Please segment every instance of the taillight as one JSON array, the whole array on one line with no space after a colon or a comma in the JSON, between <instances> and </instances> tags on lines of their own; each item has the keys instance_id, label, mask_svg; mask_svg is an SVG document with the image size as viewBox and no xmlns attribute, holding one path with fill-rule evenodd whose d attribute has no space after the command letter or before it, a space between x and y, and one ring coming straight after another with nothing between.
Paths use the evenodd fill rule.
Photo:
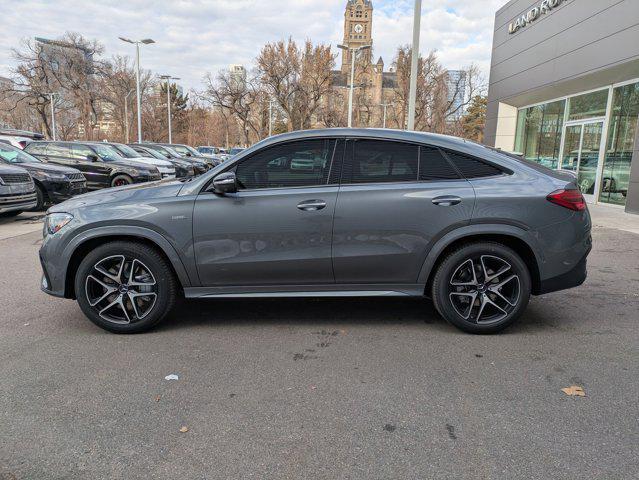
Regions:
<instances>
[{"instance_id":1,"label":"taillight","mask_svg":"<svg viewBox=\"0 0 639 480\"><path fill-rule=\"evenodd\" d=\"M571 190L560 189L548 195L547 200L551 202L574 211L582 211L586 209L586 203L584 198L580 191L575 189Z\"/></svg>"}]
</instances>

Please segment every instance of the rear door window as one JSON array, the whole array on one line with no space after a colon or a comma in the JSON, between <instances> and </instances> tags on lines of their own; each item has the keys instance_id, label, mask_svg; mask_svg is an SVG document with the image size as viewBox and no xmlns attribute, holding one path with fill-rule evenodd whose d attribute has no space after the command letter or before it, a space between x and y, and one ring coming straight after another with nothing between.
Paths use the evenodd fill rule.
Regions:
<instances>
[{"instance_id":1,"label":"rear door window","mask_svg":"<svg viewBox=\"0 0 639 480\"><path fill-rule=\"evenodd\" d=\"M48 145L47 154L50 156L69 158L71 157L71 149L69 145L52 143Z\"/></svg>"},{"instance_id":2,"label":"rear door window","mask_svg":"<svg viewBox=\"0 0 639 480\"><path fill-rule=\"evenodd\" d=\"M418 178L419 146L398 142L378 140L357 140L353 142L352 156L345 166L342 182L347 184L400 182L415 182Z\"/></svg>"}]
</instances>

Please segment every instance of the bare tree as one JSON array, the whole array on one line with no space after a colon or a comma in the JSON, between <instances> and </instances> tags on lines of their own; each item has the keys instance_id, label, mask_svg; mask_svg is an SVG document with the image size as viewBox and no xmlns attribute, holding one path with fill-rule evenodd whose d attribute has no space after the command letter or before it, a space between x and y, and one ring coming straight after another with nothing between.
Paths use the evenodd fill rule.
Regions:
<instances>
[{"instance_id":1,"label":"bare tree","mask_svg":"<svg viewBox=\"0 0 639 480\"><path fill-rule=\"evenodd\" d=\"M286 42L282 41L265 45L257 59L257 64L259 79L268 93L277 103L287 120L287 130L310 128L313 117L317 115L320 109L327 106L323 99L332 92L332 70L335 64L335 56L331 51L330 46L320 45L314 46L311 41L306 41L303 49L298 48L294 40L290 39Z\"/></svg>"}]
</instances>

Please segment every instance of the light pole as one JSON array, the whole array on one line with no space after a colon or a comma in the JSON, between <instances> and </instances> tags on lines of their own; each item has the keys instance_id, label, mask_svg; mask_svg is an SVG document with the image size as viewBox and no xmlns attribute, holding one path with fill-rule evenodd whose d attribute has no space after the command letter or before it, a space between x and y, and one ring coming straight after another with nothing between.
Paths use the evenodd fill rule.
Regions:
<instances>
[{"instance_id":1,"label":"light pole","mask_svg":"<svg viewBox=\"0 0 639 480\"><path fill-rule=\"evenodd\" d=\"M129 130L128 109L128 98L134 90L132 88L127 94L125 97L124 109L125 113L125 143L129 144Z\"/></svg>"},{"instance_id":2,"label":"light pole","mask_svg":"<svg viewBox=\"0 0 639 480\"><path fill-rule=\"evenodd\" d=\"M44 93L44 95L48 96L50 100L51 110L51 122L52 140L56 142L56 132L55 113L55 109L54 105L56 96L59 96L59 93L51 92L47 93Z\"/></svg>"},{"instance_id":3,"label":"light pole","mask_svg":"<svg viewBox=\"0 0 639 480\"><path fill-rule=\"evenodd\" d=\"M383 107L383 127L381 128L386 128L386 121L387 107L392 106L394 105L391 103L383 103L379 105Z\"/></svg>"},{"instance_id":4,"label":"light pole","mask_svg":"<svg viewBox=\"0 0 639 480\"><path fill-rule=\"evenodd\" d=\"M411 70L409 95L408 123L407 128L409 130L414 130L415 126L416 97L418 65L419 57L420 24L421 16L421 0L415 0L414 14L413 37L412 49Z\"/></svg>"},{"instance_id":5,"label":"light pole","mask_svg":"<svg viewBox=\"0 0 639 480\"><path fill-rule=\"evenodd\" d=\"M345 51L349 51L351 56L351 65L350 86L349 95L348 118L348 127L351 128L352 126L352 121L353 99L354 92L355 60L357 53L360 51L371 48L371 45L363 45L356 48L350 48L344 45L339 44L337 47Z\"/></svg>"},{"instance_id":6,"label":"light pole","mask_svg":"<svg viewBox=\"0 0 639 480\"><path fill-rule=\"evenodd\" d=\"M122 41L136 45L136 81L137 103L137 110L138 142L141 143L142 141L142 133L141 110L140 85L140 44L151 44L156 42L149 38L141 40L132 40L127 38L121 37L117 37Z\"/></svg>"},{"instance_id":7,"label":"light pole","mask_svg":"<svg viewBox=\"0 0 639 480\"><path fill-rule=\"evenodd\" d=\"M163 75L159 78L166 80L167 90L167 103L168 125L168 143L172 145L172 138L171 117L171 101L170 84L170 80L180 80L180 77L172 77L169 75Z\"/></svg>"}]
</instances>

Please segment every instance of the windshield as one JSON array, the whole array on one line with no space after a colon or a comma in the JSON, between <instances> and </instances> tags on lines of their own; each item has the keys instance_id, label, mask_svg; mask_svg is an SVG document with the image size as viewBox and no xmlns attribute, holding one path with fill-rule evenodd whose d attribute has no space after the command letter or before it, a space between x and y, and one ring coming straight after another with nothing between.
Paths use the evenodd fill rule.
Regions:
<instances>
[{"instance_id":1,"label":"windshield","mask_svg":"<svg viewBox=\"0 0 639 480\"><path fill-rule=\"evenodd\" d=\"M140 158L142 155L138 152L132 148L127 145L121 144L115 144L117 145L112 145L120 154L128 158Z\"/></svg>"},{"instance_id":2,"label":"windshield","mask_svg":"<svg viewBox=\"0 0 639 480\"><path fill-rule=\"evenodd\" d=\"M200 154L197 150L187 145L183 147L193 155L195 156L199 156Z\"/></svg>"},{"instance_id":3,"label":"windshield","mask_svg":"<svg viewBox=\"0 0 639 480\"><path fill-rule=\"evenodd\" d=\"M29 154L21 150L11 146L0 144L0 160L1 160L7 163L17 164L24 163L40 163L42 162Z\"/></svg>"},{"instance_id":4,"label":"windshield","mask_svg":"<svg viewBox=\"0 0 639 480\"><path fill-rule=\"evenodd\" d=\"M94 144L93 147L96 152L100 157L104 161L115 161L122 160L123 158L114 147L104 144Z\"/></svg>"},{"instance_id":5,"label":"windshield","mask_svg":"<svg viewBox=\"0 0 639 480\"><path fill-rule=\"evenodd\" d=\"M158 151L155 150L150 148L143 148L142 151L137 151L136 149L136 153L138 153L138 156L143 156L164 160L166 160L167 157Z\"/></svg>"}]
</instances>

